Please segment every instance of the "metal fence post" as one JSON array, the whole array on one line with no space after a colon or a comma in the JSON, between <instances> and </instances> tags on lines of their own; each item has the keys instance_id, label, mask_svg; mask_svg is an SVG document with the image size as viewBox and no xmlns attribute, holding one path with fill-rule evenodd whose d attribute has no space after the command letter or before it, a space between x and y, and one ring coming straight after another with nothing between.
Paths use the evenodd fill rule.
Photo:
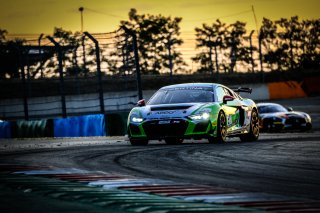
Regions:
<instances>
[{"instance_id":1,"label":"metal fence post","mask_svg":"<svg viewBox=\"0 0 320 213\"><path fill-rule=\"evenodd\" d=\"M218 54L217 49L218 43L219 45L221 41L221 37L218 37L215 42L214 47L215 52L215 56L216 72L217 82L219 82L219 76L220 78L219 73L219 67Z\"/></svg>"},{"instance_id":2,"label":"metal fence post","mask_svg":"<svg viewBox=\"0 0 320 213\"><path fill-rule=\"evenodd\" d=\"M42 61L43 56L42 58L41 47L41 42L42 38L44 35L45 34L40 34L39 38L38 39L38 49L39 53L38 51L39 59L41 60L40 65L40 69L41 79L44 78L43 70Z\"/></svg>"},{"instance_id":3,"label":"metal fence post","mask_svg":"<svg viewBox=\"0 0 320 213\"><path fill-rule=\"evenodd\" d=\"M142 87L141 78L140 67L139 60L138 47L137 43L137 39L136 35L134 31L130 30L124 26L122 26L122 29L127 33L132 36L133 42L133 48L135 61L136 73L137 80L138 94L139 100L143 99Z\"/></svg>"},{"instance_id":4,"label":"metal fence post","mask_svg":"<svg viewBox=\"0 0 320 213\"><path fill-rule=\"evenodd\" d=\"M254 68L255 64L254 66L253 50L252 38L254 31L255 30L252 30L249 36L250 46L250 52L251 58L252 70L253 74L255 72Z\"/></svg>"},{"instance_id":5,"label":"metal fence post","mask_svg":"<svg viewBox=\"0 0 320 213\"><path fill-rule=\"evenodd\" d=\"M85 42L85 38L86 37L82 36L82 42L81 40L82 44L81 43L82 47L82 51L83 61L83 66L82 68L86 78L87 74L86 65L86 55Z\"/></svg>"},{"instance_id":6,"label":"metal fence post","mask_svg":"<svg viewBox=\"0 0 320 213\"><path fill-rule=\"evenodd\" d=\"M293 44L293 32L291 32L290 35L290 39L289 43L290 47L290 67L292 71L294 68L294 62L293 47L294 49Z\"/></svg>"},{"instance_id":7,"label":"metal fence post","mask_svg":"<svg viewBox=\"0 0 320 213\"><path fill-rule=\"evenodd\" d=\"M24 114L25 120L29 120L28 103L28 89L26 83L25 73L24 64L23 55L24 57L23 50L20 49L22 48L17 47L16 49L17 49L19 56L19 64L21 72L21 76L23 88L23 98L24 110Z\"/></svg>"},{"instance_id":8,"label":"metal fence post","mask_svg":"<svg viewBox=\"0 0 320 213\"><path fill-rule=\"evenodd\" d=\"M264 80L265 76L264 78L263 62L262 47L263 32L262 34L260 31L259 36L259 55L260 65L260 69L262 76L262 83L264 83L265 79Z\"/></svg>"},{"instance_id":9,"label":"metal fence post","mask_svg":"<svg viewBox=\"0 0 320 213\"><path fill-rule=\"evenodd\" d=\"M88 32L84 32L85 35L91 40L95 43L96 61L97 67L98 85L99 88L98 88L100 104L100 111L103 115L105 113L104 104L104 100L103 91L102 82L101 71L100 62L101 64L100 55L100 50L98 41L90 34Z\"/></svg>"},{"instance_id":10,"label":"metal fence post","mask_svg":"<svg viewBox=\"0 0 320 213\"><path fill-rule=\"evenodd\" d=\"M171 50L172 42L173 41L169 40L167 45L168 49L169 61L170 77L170 81L172 82L173 81L172 77L173 79L173 68L172 55Z\"/></svg>"},{"instance_id":11,"label":"metal fence post","mask_svg":"<svg viewBox=\"0 0 320 213\"><path fill-rule=\"evenodd\" d=\"M209 63L210 61L209 68L210 72L213 77L214 73L213 67L212 52L212 47L211 36L209 36L208 45L209 43Z\"/></svg>"},{"instance_id":12,"label":"metal fence post","mask_svg":"<svg viewBox=\"0 0 320 213\"><path fill-rule=\"evenodd\" d=\"M135 63L137 75L137 80L138 94L139 100L143 99L142 89L141 80L140 66L139 62L139 58L137 42L137 38L135 33L132 33L133 41L134 54L135 58Z\"/></svg>"},{"instance_id":13,"label":"metal fence post","mask_svg":"<svg viewBox=\"0 0 320 213\"><path fill-rule=\"evenodd\" d=\"M47 36L47 37L55 46L58 53L59 70L60 82L60 88L59 86L61 98L62 110L62 114L63 118L65 118L67 117L66 106L65 96L64 85L63 69L62 60L62 52L60 44L54 40L55 39L50 36Z\"/></svg>"}]
</instances>

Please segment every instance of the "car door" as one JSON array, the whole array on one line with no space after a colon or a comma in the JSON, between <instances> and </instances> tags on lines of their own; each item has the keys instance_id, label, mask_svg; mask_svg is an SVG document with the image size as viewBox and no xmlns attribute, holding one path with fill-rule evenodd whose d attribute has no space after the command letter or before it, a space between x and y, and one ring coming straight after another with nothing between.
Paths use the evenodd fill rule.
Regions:
<instances>
[{"instance_id":1,"label":"car door","mask_svg":"<svg viewBox=\"0 0 320 213\"><path fill-rule=\"evenodd\" d=\"M234 101L230 101L225 103L223 101L223 97L227 95L228 96L233 96L225 87L219 86L216 89L216 93L217 101L218 101L226 116L227 122L227 132L230 133L231 133L238 130L239 128L239 106L241 106L241 103L239 103L239 99L235 99Z\"/></svg>"}]
</instances>

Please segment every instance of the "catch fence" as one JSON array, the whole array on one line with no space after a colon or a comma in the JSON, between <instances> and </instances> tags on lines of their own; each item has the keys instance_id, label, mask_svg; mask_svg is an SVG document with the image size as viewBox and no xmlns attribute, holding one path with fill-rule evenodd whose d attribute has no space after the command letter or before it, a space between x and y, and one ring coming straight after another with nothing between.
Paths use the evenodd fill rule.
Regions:
<instances>
[{"instance_id":1,"label":"catch fence","mask_svg":"<svg viewBox=\"0 0 320 213\"><path fill-rule=\"evenodd\" d=\"M8 79L1 82L2 86L6 88L1 94L0 105L0 120L29 119L57 117L65 117L74 115L91 114L119 111L128 111L139 98L142 99L142 94L136 36L133 32L127 29L122 28L116 31L108 33L92 34L87 32L69 37L65 35L58 37L40 35L38 39L33 39L27 40L25 44L14 49L13 53L17 56L19 65L17 68L18 78ZM117 85L113 84L115 80L119 83Z\"/></svg>"}]
</instances>

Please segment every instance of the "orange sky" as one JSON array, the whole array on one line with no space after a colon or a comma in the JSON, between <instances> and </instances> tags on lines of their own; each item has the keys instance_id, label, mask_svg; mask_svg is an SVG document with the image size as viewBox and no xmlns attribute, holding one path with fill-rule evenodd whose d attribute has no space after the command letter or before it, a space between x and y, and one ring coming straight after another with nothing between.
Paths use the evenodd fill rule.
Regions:
<instances>
[{"instance_id":1,"label":"orange sky","mask_svg":"<svg viewBox=\"0 0 320 213\"><path fill-rule=\"evenodd\" d=\"M167 16L173 16L182 17L181 30L186 33L192 33L194 28L205 22L209 23L220 17L221 20L228 23L238 20L247 22L248 30L255 29L255 24L253 14L251 10L251 5L255 5L254 6L258 21L261 22L263 16L274 20L282 17L286 18L297 15L302 19L310 19L319 18L320 0L120 0L116 1L104 0L0 0L0 28L5 29L10 33L15 34L37 34L44 33L48 34L52 33L54 27L61 27L66 30L76 31L80 31L80 13L77 8L84 6L84 30L94 33L97 32L106 32L115 30L119 24L119 21L127 19L127 14L130 8L136 8L139 14L147 13L152 14L161 14Z\"/></svg>"}]
</instances>

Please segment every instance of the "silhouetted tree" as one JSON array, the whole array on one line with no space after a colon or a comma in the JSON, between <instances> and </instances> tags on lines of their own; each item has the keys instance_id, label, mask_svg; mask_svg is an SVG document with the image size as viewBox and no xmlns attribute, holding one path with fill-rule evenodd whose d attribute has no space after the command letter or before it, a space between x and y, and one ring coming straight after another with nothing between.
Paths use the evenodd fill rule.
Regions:
<instances>
[{"instance_id":1,"label":"silhouetted tree","mask_svg":"<svg viewBox=\"0 0 320 213\"><path fill-rule=\"evenodd\" d=\"M73 33L70 31L64 30L63 28L59 28L55 27L54 29L53 36L61 46L65 47L69 47L63 50L63 63L65 68L66 66L66 74L71 76L76 75L87 73L89 71L86 69L84 69L79 66L79 62L78 51L77 51L81 44L81 34L78 32ZM57 60L51 60L51 63L48 64L49 68L50 66L52 67L51 72L53 71L58 74L57 64Z\"/></svg>"},{"instance_id":2,"label":"silhouetted tree","mask_svg":"<svg viewBox=\"0 0 320 213\"><path fill-rule=\"evenodd\" d=\"M131 9L129 12L129 21L121 21L121 25L136 33L140 58L140 65L142 73L158 74L161 72L169 72L171 65L174 72L183 71L186 64L181 57L181 53L177 51L177 47L181 45L183 41L179 38L180 34L180 29L179 25L182 19L177 17L173 18L160 15L138 14L136 9ZM129 46L132 46L132 42L129 38L126 43L117 43L118 49L117 53L113 52L113 56L119 55L123 56L123 48L127 48L129 52L131 50ZM120 65L111 65L114 70ZM126 39L124 34L122 41Z\"/></svg>"},{"instance_id":3,"label":"silhouetted tree","mask_svg":"<svg viewBox=\"0 0 320 213\"><path fill-rule=\"evenodd\" d=\"M229 70L232 74L238 62L245 63L250 63L251 58L250 55L250 46L245 46L244 41L248 39L245 37L246 31L245 26L246 24L238 21L232 24L228 25L224 23L217 19L211 26L203 23L202 28L195 28L196 34L196 49L201 49L201 52L191 59L196 62L200 65L198 72L208 72L213 73L214 71L218 72L219 67L214 65L217 61L216 60L224 61L227 59L231 62L224 65L224 69ZM213 57L216 51L215 50L219 47L220 52L217 51L218 56Z\"/></svg>"},{"instance_id":4,"label":"silhouetted tree","mask_svg":"<svg viewBox=\"0 0 320 213\"><path fill-rule=\"evenodd\" d=\"M230 50L229 54L227 51L226 56L230 58L230 62L229 69L230 73L233 73L237 62L241 61L246 63L249 64L251 59L250 56L250 49L249 47L244 45L246 30L245 25L246 27L246 23L238 21L236 21L236 22L230 25L229 28L230 29L228 33L229 35L226 39L226 48L227 48L231 49Z\"/></svg>"},{"instance_id":5,"label":"silhouetted tree","mask_svg":"<svg viewBox=\"0 0 320 213\"><path fill-rule=\"evenodd\" d=\"M274 66L277 65L277 69L281 68L280 67L279 62L281 57L280 57L282 53L282 49L279 50L279 43L277 40L277 25L272 21L266 18L263 18L262 25L260 29L260 36L262 44L264 48L263 55L263 62L267 63L269 68L274 71Z\"/></svg>"},{"instance_id":6,"label":"silhouetted tree","mask_svg":"<svg viewBox=\"0 0 320 213\"><path fill-rule=\"evenodd\" d=\"M6 39L7 31L3 29L0 29L0 59L1 57L0 64L0 79L9 78L19 78L20 76L19 71L22 66L26 63L24 55L26 51L22 48L25 41L26 40L20 39L8 40Z\"/></svg>"},{"instance_id":7,"label":"silhouetted tree","mask_svg":"<svg viewBox=\"0 0 320 213\"><path fill-rule=\"evenodd\" d=\"M134 67L134 60L133 45L132 36L122 30L121 29L121 34L117 34L115 37L115 50L109 53L108 56L103 58L103 61L107 63L108 67L108 70L114 75L129 75L133 74L135 68Z\"/></svg>"},{"instance_id":8,"label":"silhouetted tree","mask_svg":"<svg viewBox=\"0 0 320 213\"><path fill-rule=\"evenodd\" d=\"M316 19L318 20L306 20L302 21L301 26L302 24L301 36L302 40L300 48L301 48L302 53L300 59L300 67L308 69L312 69L319 68L320 66L320 19Z\"/></svg>"},{"instance_id":9,"label":"silhouetted tree","mask_svg":"<svg viewBox=\"0 0 320 213\"><path fill-rule=\"evenodd\" d=\"M285 19L283 18L275 22L279 27L279 30L278 35L280 43L280 47L283 51L283 57L279 59L284 62L284 68L287 69L291 68L292 70L298 64L299 58L299 50L302 42L304 38L301 37L302 27L302 26L298 19L298 16L294 16L289 19Z\"/></svg>"},{"instance_id":10,"label":"silhouetted tree","mask_svg":"<svg viewBox=\"0 0 320 213\"><path fill-rule=\"evenodd\" d=\"M217 72L214 67L214 55L212 54L215 54L213 48L217 47L225 49L226 47L225 43L223 42L225 41L227 36L228 36L228 26L224 23L223 23L218 19L216 22L211 25L203 24L201 28L195 28L196 36L196 49L200 49L202 51L196 55L196 56L192 58L192 60L199 64L198 72L211 73L211 74L215 71Z\"/></svg>"},{"instance_id":11,"label":"silhouetted tree","mask_svg":"<svg viewBox=\"0 0 320 213\"><path fill-rule=\"evenodd\" d=\"M6 31L8 30L0 29L0 44L2 44L6 42L6 37L8 32Z\"/></svg>"},{"instance_id":12,"label":"silhouetted tree","mask_svg":"<svg viewBox=\"0 0 320 213\"><path fill-rule=\"evenodd\" d=\"M320 35L319 30L320 20L305 20L300 22L297 16L295 16L288 19L282 19L274 21L264 18L260 31L260 35L262 39L262 43L264 48L263 54L264 62L268 64L271 70L284 70L295 69L301 67L307 68L314 67L312 68L319 67L319 41Z\"/></svg>"}]
</instances>

